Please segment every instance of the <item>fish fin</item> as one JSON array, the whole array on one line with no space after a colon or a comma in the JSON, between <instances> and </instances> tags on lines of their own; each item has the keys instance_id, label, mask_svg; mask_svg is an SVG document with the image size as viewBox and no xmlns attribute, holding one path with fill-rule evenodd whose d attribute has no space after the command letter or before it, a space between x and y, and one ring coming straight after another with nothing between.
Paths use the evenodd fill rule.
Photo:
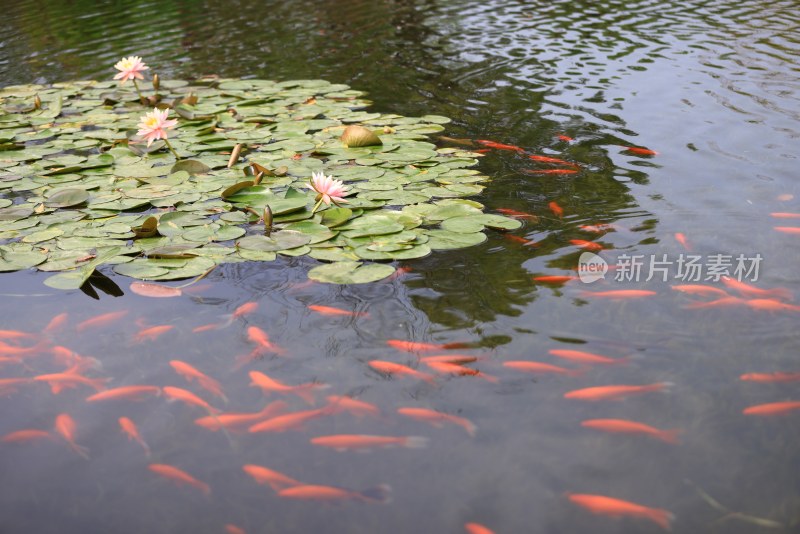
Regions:
<instances>
[{"instance_id":1,"label":"fish fin","mask_svg":"<svg viewBox=\"0 0 800 534\"><path fill-rule=\"evenodd\" d=\"M429 440L428 438L419 436L410 436L405 439L403 445L404 447L413 449L426 448L428 444Z\"/></svg>"},{"instance_id":2,"label":"fish fin","mask_svg":"<svg viewBox=\"0 0 800 534\"><path fill-rule=\"evenodd\" d=\"M499 383L499 379L493 375L489 375L485 373L481 372L480 372L476 375L486 380L491 383Z\"/></svg>"}]
</instances>

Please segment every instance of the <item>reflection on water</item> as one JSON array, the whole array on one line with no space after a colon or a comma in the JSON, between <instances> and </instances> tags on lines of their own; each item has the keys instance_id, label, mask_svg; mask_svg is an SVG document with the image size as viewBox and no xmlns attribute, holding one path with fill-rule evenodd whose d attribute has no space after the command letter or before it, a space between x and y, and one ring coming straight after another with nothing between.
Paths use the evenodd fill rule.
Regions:
<instances>
[{"instance_id":1,"label":"reflection on water","mask_svg":"<svg viewBox=\"0 0 800 534\"><path fill-rule=\"evenodd\" d=\"M796 212L799 65L796 2L434 2L316 2L154 2L124 7L108 2L16 2L6 8L0 32L0 84L111 77L118 58L137 53L166 77L191 77L208 73L278 79L323 78L369 92L377 110L412 115L435 113L455 118L446 135L517 145L527 151L488 150L480 168L494 180L477 200L493 208L529 214L514 235L494 233L480 246L410 262L400 278L364 286L323 286L305 281L310 259L283 259L271 264L227 264L177 299L147 299L129 293L127 279L96 280L95 295L54 293L33 272L2 275L0 329L35 333L34 339L4 339L0 379L30 378L67 369L50 343L99 362L80 372L111 387L140 384L186 388L224 412L253 413L280 399L294 412L325 406L327 395L347 395L378 407L381 417L339 412L310 420L302 430L263 434L212 432L195 424L205 409L163 397L86 403L94 388L82 383L55 395L45 380L0 385L0 436L25 428L49 431L55 439L1 444L4 483L0 495L4 531L67 532L222 532L229 522L252 532L458 532L471 520L501 532L658 532L661 528L648 519L595 516L567 499L566 493L604 495L672 511L674 532L793 531L800 522L797 412L771 417L743 416L745 407L800 398L797 382L740 381L742 373L799 372L796 301L751 302L763 297L713 281L698 281L741 299L704 307L720 296L675 291L677 264L669 265L669 279L615 281L616 270L594 284L535 282L532 276L575 276L583 240L602 244L601 257L613 266L634 255L674 261L689 254L763 256L755 286L799 293L793 235L773 231L773 226L798 226L796 220L771 218L770 212ZM392 503L382 505L355 497L336 505L283 498L242 471L243 464L262 465L303 483L338 486L359 493L383 483L392 486ZM386 344L390 338L437 344L466 343L466 348L434 351L478 357L463 368L481 371L477 377L441 370ZM426 437L428 447L336 452L308 441L335 433ZM673 383L669 390L595 403L563 397L570 391L596 386L657 384ZM625 419L680 432L677 446L643 435L606 432L580 425L591 419ZM255 370L290 385L312 382L329 385L310 407L299 395L264 394L249 383ZM428 408L466 418L478 428L475 438L453 423L435 427L396 413L399 407ZM173 371L170 360L183 360L220 382L228 403ZM149 463L175 465L211 487L210 498L191 485L181 487L147 469ZM269 353L237 367L237 359L253 352L248 326L260 327L287 357ZM434 382L384 375L368 366L371 360L386 360L437 375ZM54 430L55 418L67 412L76 422L75 442L90 449L86 462ZM526 374L502 364L511 361L536 362L582 372ZM555 355L549 351L579 351L627 362L591 366ZM126 310L126 318L78 332L77 325L92 316ZM118 418L134 421L153 456L120 432ZM590 293L627 289L656 292L643 298L605 299ZM160 324L175 327L156 340L135 340L142 329ZM321 314L307 307L314 304L367 313L366 317ZM229 315L246 302L258 303L257 311L230 320ZM62 311L69 320L47 335L41 330ZM48 342L15 362L14 348L35 346ZM576 167L530 159L530 155L567 160ZM193 332L205 324L224 324L224 328ZM540 173L565 167L578 173Z\"/></svg>"}]
</instances>

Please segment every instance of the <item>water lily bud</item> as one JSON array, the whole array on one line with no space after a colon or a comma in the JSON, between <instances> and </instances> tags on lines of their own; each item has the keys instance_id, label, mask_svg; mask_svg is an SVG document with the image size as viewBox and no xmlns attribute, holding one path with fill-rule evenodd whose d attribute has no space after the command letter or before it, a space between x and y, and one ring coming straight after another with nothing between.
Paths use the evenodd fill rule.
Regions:
<instances>
[{"instance_id":1,"label":"water lily bud","mask_svg":"<svg viewBox=\"0 0 800 534\"><path fill-rule=\"evenodd\" d=\"M42 103L40 98L38 94L36 94L34 98L34 109L39 110L37 109L41 109L41 105Z\"/></svg>"},{"instance_id":2,"label":"water lily bud","mask_svg":"<svg viewBox=\"0 0 800 534\"><path fill-rule=\"evenodd\" d=\"M341 137L342 142L349 147L361 147L378 145L382 145L382 142L378 136L372 131L362 126L356 125L349 125L344 131Z\"/></svg>"},{"instance_id":3,"label":"water lily bud","mask_svg":"<svg viewBox=\"0 0 800 534\"><path fill-rule=\"evenodd\" d=\"M154 89L157 93L160 87L160 78L158 74L153 74L152 80L152 84Z\"/></svg>"}]
</instances>

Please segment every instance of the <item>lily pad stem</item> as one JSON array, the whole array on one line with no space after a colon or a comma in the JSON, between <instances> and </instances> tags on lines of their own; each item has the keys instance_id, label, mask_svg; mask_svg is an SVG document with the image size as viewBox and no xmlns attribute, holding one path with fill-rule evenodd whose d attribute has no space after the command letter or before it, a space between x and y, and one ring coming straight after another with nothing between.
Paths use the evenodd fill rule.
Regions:
<instances>
[{"instance_id":1,"label":"lily pad stem","mask_svg":"<svg viewBox=\"0 0 800 534\"><path fill-rule=\"evenodd\" d=\"M320 206L322 204L323 200L321 197L317 202L312 210L312 215L315 213Z\"/></svg>"},{"instance_id":2,"label":"lily pad stem","mask_svg":"<svg viewBox=\"0 0 800 534\"><path fill-rule=\"evenodd\" d=\"M176 159L178 160L182 159L180 157L174 149L169 142L167 138L164 138L164 140L168 149L172 152Z\"/></svg>"},{"instance_id":3,"label":"lily pad stem","mask_svg":"<svg viewBox=\"0 0 800 534\"><path fill-rule=\"evenodd\" d=\"M140 103L144 105L146 101L139 88L136 79L132 79L133 83L135 87L140 100Z\"/></svg>"}]
</instances>

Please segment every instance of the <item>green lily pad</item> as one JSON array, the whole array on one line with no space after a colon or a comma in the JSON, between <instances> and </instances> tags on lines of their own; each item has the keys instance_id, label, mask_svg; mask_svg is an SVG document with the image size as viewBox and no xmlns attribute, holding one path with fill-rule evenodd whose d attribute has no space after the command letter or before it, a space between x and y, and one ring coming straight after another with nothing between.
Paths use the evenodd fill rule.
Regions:
<instances>
[{"instance_id":1,"label":"green lily pad","mask_svg":"<svg viewBox=\"0 0 800 534\"><path fill-rule=\"evenodd\" d=\"M288 230L281 231L272 233L269 237L261 235L253 235L244 237L236 243L237 249L265 251L271 251L275 252L299 247L310 243L312 239L311 236L296 231Z\"/></svg>"},{"instance_id":2,"label":"green lily pad","mask_svg":"<svg viewBox=\"0 0 800 534\"><path fill-rule=\"evenodd\" d=\"M443 250L464 248L482 243L487 240L487 236L481 232L469 233L461 233L444 230L428 230L426 232L429 237L428 246L434 250Z\"/></svg>"},{"instance_id":3,"label":"green lily pad","mask_svg":"<svg viewBox=\"0 0 800 534\"><path fill-rule=\"evenodd\" d=\"M71 188L57 190L50 194L45 203L46 207L57 208L70 207L79 205L84 203L89 199L89 194L85 189Z\"/></svg>"},{"instance_id":4,"label":"green lily pad","mask_svg":"<svg viewBox=\"0 0 800 534\"><path fill-rule=\"evenodd\" d=\"M395 268L389 265L381 264L365 264L355 261L347 261L345 262L337 262L312 268L308 274L309 278L319 282L335 284L357 284L373 282L383 279L391 275L395 272Z\"/></svg>"}]
</instances>

